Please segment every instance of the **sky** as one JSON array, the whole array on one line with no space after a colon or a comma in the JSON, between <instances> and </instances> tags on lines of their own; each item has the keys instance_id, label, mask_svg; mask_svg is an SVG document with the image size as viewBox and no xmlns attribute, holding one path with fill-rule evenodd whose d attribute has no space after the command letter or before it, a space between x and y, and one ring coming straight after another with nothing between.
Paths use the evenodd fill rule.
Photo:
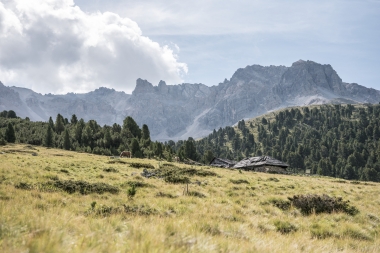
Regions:
<instances>
[{"instance_id":1,"label":"sky","mask_svg":"<svg viewBox=\"0 0 380 253\"><path fill-rule=\"evenodd\" d=\"M137 1L125 0L0 0L0 80L4 85L30 88L39 93L64 94L68 92L82 93L91 91L99 87L106 87L129 93L133 91L137 77L145 79L155 85L162 79L168 84L191 83L201 83L211 86L230 78L237 69L256 64L265 66L274 65L288 66L300 59L332 65L344 82L355 83L380 90L380 0L237 0L233 1L213 0L141 0Z\"/></svg>"}]
</instances>

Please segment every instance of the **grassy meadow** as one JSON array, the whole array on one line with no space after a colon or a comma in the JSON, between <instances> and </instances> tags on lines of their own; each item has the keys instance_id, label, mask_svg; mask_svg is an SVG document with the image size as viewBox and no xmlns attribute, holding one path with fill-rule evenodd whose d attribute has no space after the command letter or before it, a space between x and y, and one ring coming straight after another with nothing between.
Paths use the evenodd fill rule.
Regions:
<instances>
[{"instance_id":1,"label":"grassy meadow","mask_svg":"<svg viewBox=\"0 0 380 253\"><path fill-rule=\"evenodd\" d=\"M112 159L108 157L19 144L0 146L0 252L7 252L380 252L380 184L360 182L324 177L312 177L258 173L234 170L192 166L149 159ZM300 194L326 194L332 197L341 197L360 211L355 215L339 212L304 215L295 206L283 207L280 203L286 203L287 198ZM147 178L141 176L143 169L143 165L153 168L171 168L191 171L187 192L183 183L171 183L157 177Z\"/></svg>"}]
</instances>

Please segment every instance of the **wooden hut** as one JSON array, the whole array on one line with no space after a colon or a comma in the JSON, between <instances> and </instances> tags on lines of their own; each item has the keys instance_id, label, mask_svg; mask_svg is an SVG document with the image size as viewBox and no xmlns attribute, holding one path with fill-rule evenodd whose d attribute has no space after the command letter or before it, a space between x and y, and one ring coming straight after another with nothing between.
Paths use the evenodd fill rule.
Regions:
<instances>
[{"instance_id":1,"label":"wooden hut","mask_svg":"<svg viewBox=\"0 0 380 253\"><path fill-rule=\"evenodd\" d=\"M215 157L210 163L210 166L218 167L223 168L230 168L234 166L237 162L235 161L230 160L226 159L220 158Z\"/></svg>"},{"instance_id":2,"label":"wooden hut","mask_svg":"<svg viewBox=\"0 0 380 253\"><path fill-rule=\"evenodd\" d=\"M232 167L238 169L251 170L263 172L282 173L287 173L285 168L289 167L289 165L283 162L268 156L262 156L258 157L254 157L246 158L242 160Z\"/></svg>"}]
</instances>

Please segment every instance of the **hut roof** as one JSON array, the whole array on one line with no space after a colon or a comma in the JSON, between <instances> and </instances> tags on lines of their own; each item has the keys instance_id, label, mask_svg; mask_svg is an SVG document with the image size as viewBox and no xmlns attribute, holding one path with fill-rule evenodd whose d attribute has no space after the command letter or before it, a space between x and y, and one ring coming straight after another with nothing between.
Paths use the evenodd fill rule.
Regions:
<instances>
[{"instance_id":1,"label":"hut roof","mask_svg":"<svg viewBox=\"0 0 380 253\"><path fill-rule=\"evenodd\" d=\"M261 156L259 157L254 157L246 158L235 164L233 168L255 167L264 166L275 166L283 168L285 168L289 167L289 165L283 162L268 156Z\"/></svg>"},{"instance_id":2,"label":"hut roof","mask_svg":"<svg viewBox=\"0 0 380 253\"><path fill-rule=\"evenodd\" d=\"M238 162L230 160L222 158L219 158L215 157L210 163L211 166L220 167L229 168L234 166L234 165Z\"/></svg>"}]
</instances>

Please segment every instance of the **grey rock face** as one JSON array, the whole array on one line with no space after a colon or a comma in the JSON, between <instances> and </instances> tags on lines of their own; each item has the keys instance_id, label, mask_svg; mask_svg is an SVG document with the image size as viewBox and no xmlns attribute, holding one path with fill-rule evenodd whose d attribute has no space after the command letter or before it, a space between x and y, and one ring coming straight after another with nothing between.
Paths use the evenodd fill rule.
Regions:
<instances>
[{"instance_id":1,"label":"grey rock face","mask_svg":"<svg viewBox=\"0 0 380 253\"><path fill-rule=\"evenodd\" d=\"M333 68L329 65L323 65L310 61L300 61L293 63L291 67L279 66L271 66L265 67L257 65L248 66L237 70L231 78L215 86L209 87L202 84L192 84L166 85L165 81L160 81L158 85L154 86L146 80L138 79L134 90L131 95L106 88L101 88L85 94L47 95L42 95L25 88L7 87L0 83L0 110L15 110L18 115L22 117L28 116L33 120L47 121L50 115L54 118L59 113L68 118L73 114L85 120L95 119L100 125L117 123L122 124L123 119L127 116L132 116L139 125L148 124L153 140L186 139L190 136L196 138L204 136L216 128L234 124L243 118L251 118L265 113L269 111L289 106L329 103L378 103L380 99L380 91L355 84L344 83Z\"/></svg>"}]
</instances>

